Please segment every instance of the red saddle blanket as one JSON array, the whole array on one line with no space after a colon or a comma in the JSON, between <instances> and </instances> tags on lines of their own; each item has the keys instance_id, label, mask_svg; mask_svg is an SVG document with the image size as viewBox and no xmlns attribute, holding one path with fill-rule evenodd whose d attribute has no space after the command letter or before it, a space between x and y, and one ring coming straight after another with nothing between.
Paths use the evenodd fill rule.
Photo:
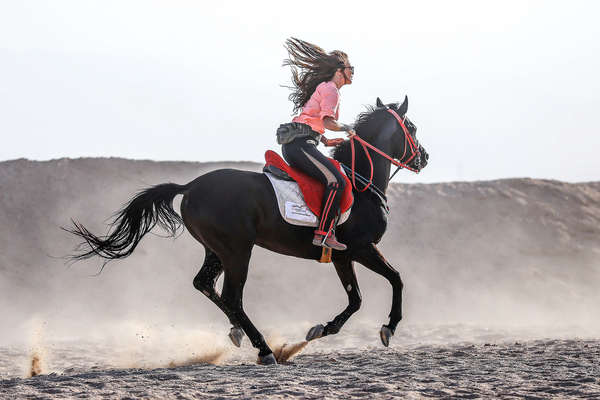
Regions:
<instances>
[{"instance_id":1,"label":"red saddle blanket","mask_svg":"<svg viewBox=\"0 0 600 400\"><path fill-rule=\"evenodd\" d=\"M321 217L322 208L322 204L325 188L321 182L314 178L298 170L293 168L286 163L282 157L273 151L267 150L265 154L266 165L272 165L287 173L292 178L297 182L302 193L305 201L308 207L317 217ZM343 171L340 163L336 160L328 158L342 174L346 182L346 185L340 201L340 209L342 213L350 209L353 203L352 185L350 181Z\"/></svg>"}]
</instances>

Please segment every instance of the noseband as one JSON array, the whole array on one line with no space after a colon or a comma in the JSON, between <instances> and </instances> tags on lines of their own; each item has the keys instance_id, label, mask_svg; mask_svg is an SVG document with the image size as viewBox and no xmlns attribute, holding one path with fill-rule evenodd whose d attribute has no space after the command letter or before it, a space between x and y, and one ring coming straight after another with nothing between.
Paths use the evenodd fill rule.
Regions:
<instances>
[{"instance_id":1,"label":"noseband","mask_svg":"<svg viewBox=\"0 0 600 400\"><path fill-rule=\"evenodd\" d=\"M393 115L401 127L404 133L404 151L402 157L399 159L395 159L356 135L352 136L350 140L351 147L352 163L351 173L352 177L352 183L355 189L359 192L363 192L369 188L372 184L373 173L374 173L373 163L369 153L367 147L373 150L385 158L398 167L394 173L389 178L388 183L399 170L404 168L416 173L420 171L407 165L417 156L420 156L420 152L413 138L406 127L403 119L401 119L395 110L386 107L387 111ZM370 177L363 189L359 189L356 185L355 176L355 151L354 142L355 140L360 143L366 155L370 165ZM410 149L410 154L407 154L407 149ZM407 156L408 158L404 160Z\"/></svg>"}]
</instances>

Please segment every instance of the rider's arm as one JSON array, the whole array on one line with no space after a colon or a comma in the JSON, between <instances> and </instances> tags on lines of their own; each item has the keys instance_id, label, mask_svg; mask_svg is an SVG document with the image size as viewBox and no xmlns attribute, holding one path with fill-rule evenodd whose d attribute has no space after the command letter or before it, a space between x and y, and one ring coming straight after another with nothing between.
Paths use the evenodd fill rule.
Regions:
<instances>
[{"instance_id":1,"label":"rider's arm","mask_svg":"<svg viewBox=\"0 0 600 400\"><path fill-rule=\"evenodd\" d=\"M340 123L337 121L339 100L339 93L333 84L326 84L319 88L320 92L319 93L321 97L320 104L320 116L322 119L324 128L333 131L345 131L349 137L355 136L355 133L351 126ZM326 145L328 145L328 140L322 138L322 142Z\"/></svg>"},{"instance_id":2,"label":"rider's arm","mask_svg":"<svg viewBox=\"0 0 600 400\"><path fill-rule=\"evenodd\" d=\"M330 139L326 138L323 134L321 134L320 141L326 146L335 146L339 144L345 140L340 138Z\"/></svg>"},{"instance_id":3,"label":"rider's arm","mask_svg":"<svg viewBox=\"0 0 600 400\"><path fill-rule=\"evenodd\" d=\"M348 125L340 123L332 117L324 117L323 119L324 127L332 131L345 131L349 137L356 135L352 127ZM345 140L340 138L332 139L328 139L323 135L321 135L321 142L326 146L335 146L339 144Z\"/></svg>"},{"instance_id":4,"label":"rider's arm","mask_svg":"<svg viewBox=\"0 0 600 400\"><path fill-rule=\"evenodd\" d=\"M331 116L327 116L323 118L323 124L326 129L333 131L343 131L347 132L348 136L350 137L354 135L355 133L352 127L348 125L340 123L332 117Z\"/></svg>"}]
</instances>

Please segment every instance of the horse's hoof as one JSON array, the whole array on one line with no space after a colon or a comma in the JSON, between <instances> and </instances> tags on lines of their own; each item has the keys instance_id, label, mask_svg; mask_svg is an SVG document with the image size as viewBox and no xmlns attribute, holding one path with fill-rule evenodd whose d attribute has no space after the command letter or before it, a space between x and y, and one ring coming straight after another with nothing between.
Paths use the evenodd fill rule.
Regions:
<instances>
[{"instance_id":1,"label":"horse's hoof","mask_svg":"<svg viewBox=\"0 0 600 400\"><path fill-rule=\"evenodd\" d=\"M261 357L259 356L258 360L258 364L263 365L276 365L277 363L277 361L273 353L269 353L268 355Z\"/></svg>"},{"instance_id":2,"label":"horse's hoof","mask_svg":"<svg viewBox=\"0 0 600 400\"><path fill-rule=\"evenodd\" d=\"M228 335L233 344L237 347L240 347L244 336L244 333L242 329L237 327L232 327L229 334Z\"/></svg>"},{"instance_id":3,"label":"horse's hoof","mask_svg":"<svg viewBox=\"0 0 600 400\"><path fill-rule=\"evenodd\" d=\"M322 337L324 332L325 327L321 324L317 324L319 325L316 325L310 329L306 336L306 341L309 341Z\"/></svg>"},{"instance_id":4,"label":"horse's hoof","mask_svg":"<svg viewBox=\"0 0 600 400\"><path fill-rule=\"evenodd\" d=\"M380 331L380 336L382 343L386 348L387 346L388 348L390 339L393 335L393 333L390 328L386 327L388 326L383 325Z\"/></svg>"}]
</instances>

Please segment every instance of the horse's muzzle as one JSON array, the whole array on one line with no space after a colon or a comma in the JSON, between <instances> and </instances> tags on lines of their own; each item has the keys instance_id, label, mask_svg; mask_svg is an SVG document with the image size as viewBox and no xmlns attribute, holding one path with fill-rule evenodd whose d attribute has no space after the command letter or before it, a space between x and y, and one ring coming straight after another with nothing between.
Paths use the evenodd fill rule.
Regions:
<instances>
[{"instance_id":1,"label":"horse's muzzle","mask_svg":"<svg viewBox=\"0 0 600 400\"><path fill-rule=\"evenodd\" d=\"M411 166L412 167L418 171L419 171L426 167L428 163L429 155L422 146L419 146L419 154L415 158Z\"/></svg>"}]
</instances>

